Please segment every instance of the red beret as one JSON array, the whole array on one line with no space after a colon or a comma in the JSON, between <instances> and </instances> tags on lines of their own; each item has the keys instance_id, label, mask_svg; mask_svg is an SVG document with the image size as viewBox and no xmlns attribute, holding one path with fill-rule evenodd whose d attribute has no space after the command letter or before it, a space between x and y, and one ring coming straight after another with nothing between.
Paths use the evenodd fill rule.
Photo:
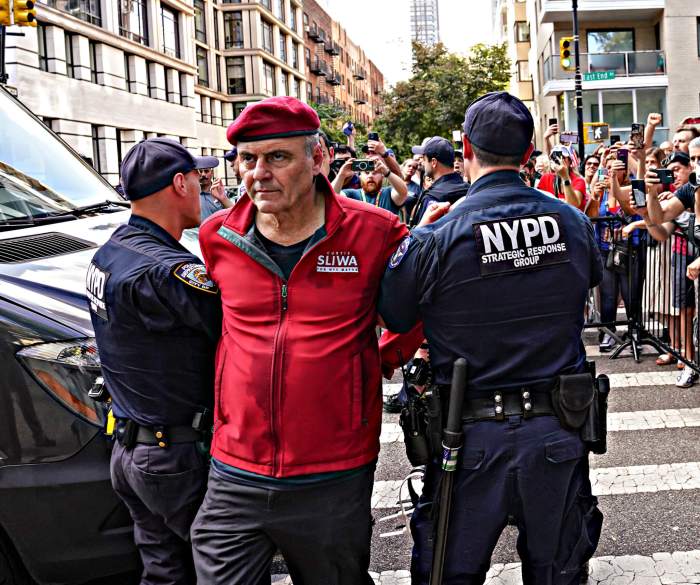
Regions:
<instances>
[{"instance_id":1,"label":"red beret","mask_svg":"<svg viewBox=\"0 0 700 585\"><path fill-rule=\"evenodd\" d=\"M232 144L275 138L309 135L317 133L320 128L320 120L314 109L293 97L281 96L266 99L246 107L238 117L227 129L227 139Z\"/></svg>"}]
</instances>

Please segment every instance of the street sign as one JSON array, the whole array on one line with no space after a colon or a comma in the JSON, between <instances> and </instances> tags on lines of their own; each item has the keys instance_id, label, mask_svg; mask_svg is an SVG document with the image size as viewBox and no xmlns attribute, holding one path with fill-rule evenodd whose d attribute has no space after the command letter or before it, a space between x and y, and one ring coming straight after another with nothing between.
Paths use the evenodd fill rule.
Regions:
<instances>
[{"instance_id":1,"label":"street sign","mask_svg":"<svg viewBox=\"0 0 700 585\"><path fill-rule=\"evenodd\" d=\"M611 80L615 79L616 75L616 70L611 70L609 71L604 71L584 73L583 76L583 81L600 81Z\"/></svg>"},{"instance_id":2,"label":"street sign","mask_svg":"<svg viewBox=\"0 0 700 585\"><path fill-rule=\"evenodd\" d=\"M565 144L579 144L578 132L562 132L559 137L560 143Z\"/></svg>"},{"instance_id":3,"label":"street sign","mask_svg":"<svg viewBox=\"0 0 700 585\"><path fill-rule=\"evenodd\" d=\"M609 125L606 123L584 123L584 144L592 144L604 142L609 139Z\"/></svg>"}]
</instances>

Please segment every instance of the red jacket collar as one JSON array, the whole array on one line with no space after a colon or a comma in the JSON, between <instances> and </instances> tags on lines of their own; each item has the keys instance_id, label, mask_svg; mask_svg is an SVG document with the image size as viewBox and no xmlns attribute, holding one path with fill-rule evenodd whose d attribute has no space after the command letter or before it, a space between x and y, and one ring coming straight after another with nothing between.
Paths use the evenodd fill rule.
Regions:
<instances>
[{"instance_id":1,"label":"red jacket collar","mask_svg":"<svg viewBox=\"0 0 700 585\"><path fill-rule=\"evenodd\" d=\"M318 174L315 179L315 183L316 189L322 191L325 197L325 225L326 233L329 234L336 229L345 216L345 212L340 202L340 196L334 192L330 183L324 175ZM249 196L243 196L239 200L229 211L224 220L222 225L242 235L247 234L253 224L256 212L256 208Z\"/></svg>"}]
</instances>

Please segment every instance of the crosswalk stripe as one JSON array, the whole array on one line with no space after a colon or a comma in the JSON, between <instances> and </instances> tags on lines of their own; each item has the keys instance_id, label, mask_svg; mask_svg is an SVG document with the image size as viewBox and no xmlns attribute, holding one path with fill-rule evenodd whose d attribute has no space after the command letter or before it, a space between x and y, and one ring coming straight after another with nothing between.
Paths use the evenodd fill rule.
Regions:
<instances>
[{"instance_id":1,"label":"crosswalk stripe","mask_svg":"<svg viewBox=\"0 0 700 585\"><path fill-rule=\"evenodd\" d=\"M687 490L700 489L700 463L696 462L619 467L606 467L590 469L590 477L594 495L612 495L642 493L653 493L663 491ZM399 489L403 480L375 481L371 504L373 509L393 508L398 506ZM420 482L413 482L417 492L420 492Z\"/></svg>"},{"instance_id":2,"label":"crosswalk stripe","mask_svg":"<svg viewBox=\"0 0 700 585\"><path fill-rule=\"evenodd\" d=\"M678 409L656 410L625 412L608 413L608 431L612 432L623 431L670 429L700 426L700 408ZM384 423L382 426L380 442L385 443L403 442L403 432L398 423Z\"/></svg>"},{"instance_id":3,"label":"crosswalk stripe","mask_svg":"<svg viewBox=\"0 0 700 585\"><path fill-rule=\"evenodd\" d=\"M659 552L649 556L633 555L593 557L589 565L589 583L621 584L634 583L649 585L699 583L700 579L700 549L691 551ZM517 585L521 583L520 563L498 564L491 566L484 585ZM410 585L410 572L406 569L369 572L377 585ZM272 585L292 585L291 578L287 575L272 575Z\"/></svg>"}]
</instances>

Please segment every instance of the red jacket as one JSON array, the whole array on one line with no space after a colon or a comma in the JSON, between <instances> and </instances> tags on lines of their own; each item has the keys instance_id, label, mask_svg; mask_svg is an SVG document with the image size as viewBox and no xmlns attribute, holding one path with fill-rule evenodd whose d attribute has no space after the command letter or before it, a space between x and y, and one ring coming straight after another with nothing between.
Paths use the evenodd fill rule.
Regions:
<instances>
[{"instance_id":1,"label":"red jacket","mask_svg":"<svg viewBox=\"0 0 700 585\"><path fill-rule=\"evenodd\" d=\"M351 469L369 463L378 456L382 401L380 362L375 327L377 320L376 303L381 279L388 260L408 231L393 213L334 194L328 182L318 181L326 196L326 222L318 241L307 250L286 282L256 241L253 231L255 208L247 196L230 209L213 214L200 228L200 243L210 277L220 287L223 307L223 327L216 358L215 421L211 456L234 467L268 476L281 477Z\"/></svg>"}]
</instances>

